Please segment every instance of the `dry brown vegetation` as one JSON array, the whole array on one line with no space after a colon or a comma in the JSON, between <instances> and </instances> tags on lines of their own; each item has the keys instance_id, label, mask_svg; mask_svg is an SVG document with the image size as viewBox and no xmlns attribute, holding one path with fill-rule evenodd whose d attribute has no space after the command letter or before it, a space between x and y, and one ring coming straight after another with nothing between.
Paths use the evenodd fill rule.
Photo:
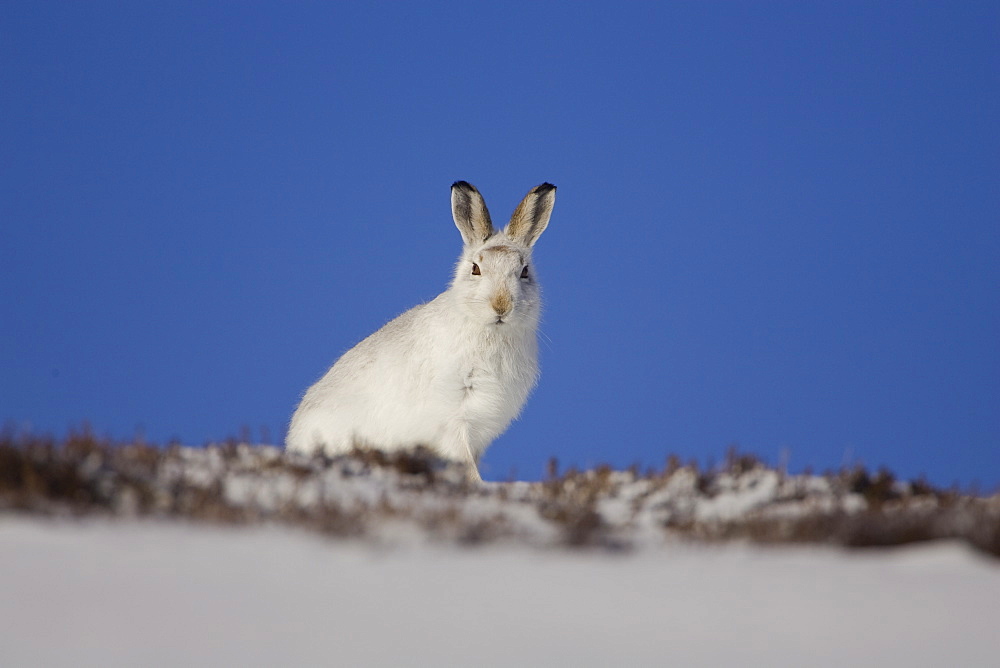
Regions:
<instances>
[{"instance_id":1,"label":"dry brown vegetation","mask_svg":"<svg viewBox=\"0 0 1000 668\"><path fill-rule=\"evenodd\" d=\"M0 512L69 517L167 518L235 524L270 522L304 527L339 537L354 537L381 542L440 541L469 545L502 542L546 546L596 547L623 551L682 540L717 541L742 540L768 544L817 543L854 547L887 546L939 539L959 539L993 556L1000 556L1000 494L987 497L937 489L925 482L898 481L886 470L874 473L858 468L821 476L785 474L733 450L721 466L706 471L671 456L661 471L614 470L605 466L586 471L558 471L554 461L545 481L470 484L462 468L418 451L391 455L369 450L338 458L296 456L271 447L231 443L201 448L112 443L85 431L60 440L4 433L0 437Z\"/></svg>"}]
</instances>

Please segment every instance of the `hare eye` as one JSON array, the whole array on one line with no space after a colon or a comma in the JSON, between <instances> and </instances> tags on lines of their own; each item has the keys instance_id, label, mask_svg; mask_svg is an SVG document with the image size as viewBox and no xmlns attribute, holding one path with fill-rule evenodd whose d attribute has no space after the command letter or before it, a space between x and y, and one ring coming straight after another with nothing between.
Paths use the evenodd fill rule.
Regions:
<instances>
[{"instance_id":1,"label":"hare eye","mask_svg":"<svg viewBox=\"0 0 1000 668\"><path fill-rule=\"evenodd\" d=\"M528 268L526 265L522 270L521 275L520 273L520 278L524 279L529 277Z\"/></svg>"},{"instance_id":2,"label":"hare eye","mask_svg":"<svg viewBox=\"0 0 1000 668\"><path fill-rule=\"evenodd\" d=\"M472 275L481 275L481 271L479 266L475 263L473 263L472 268Z\"/></svg>"}]
</instances>

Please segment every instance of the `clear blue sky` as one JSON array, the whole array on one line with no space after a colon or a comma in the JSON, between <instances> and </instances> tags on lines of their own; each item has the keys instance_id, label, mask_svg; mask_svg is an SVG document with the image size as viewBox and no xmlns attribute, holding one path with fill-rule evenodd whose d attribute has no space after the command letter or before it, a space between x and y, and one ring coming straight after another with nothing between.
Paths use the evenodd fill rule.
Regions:
<instances>
[{"instance_id":1,"label":"clear blue sky","mask_svg":"<svg viewBox=\"0 0 1000 668\"><path fill-rule=\"evenodd\" d=\"M478 185L497 220L506 218L527 189L546 180L560 187L552 221L535 252L545 299L541 382L519 422L495 443L483 462L486 478L538 477L550 455L567 465L661 466L666 454L717 461L734 442L774 463L786 452L792 470L834 468L857 461L942 483L1000 485L1000 6L995 3L273 3L3 2L0 16L0 421L57 435L88 420L98 433L197 444L234 435L243 426L278 441L301 393L345 350L392 317L444 289L461 244L449 210L449 185L460 178Z\"/></svg>"}]
</instances>

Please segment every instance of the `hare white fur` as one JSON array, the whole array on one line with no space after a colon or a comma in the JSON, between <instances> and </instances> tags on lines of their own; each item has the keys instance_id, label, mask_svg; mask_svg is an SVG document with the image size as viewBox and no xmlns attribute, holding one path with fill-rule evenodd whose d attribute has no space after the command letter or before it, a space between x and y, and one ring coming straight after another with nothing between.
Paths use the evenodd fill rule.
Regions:
<instances>
[{"instance_id":1,"label":"hare white fur","mask_svg":"<svg viewBox=\"0 0 1000 668\"><path fill-rule=\"evenodd\" d=\"M540 315L540 293L531 256L532 247L548 224L555 199L555 186L545 183L531 190L519 204L505 230L495 231L481 194L472 185L460 180L451 186L452 215L465 243L449 288L433 300L406 311L346 352L317 383L308 389L292 417L286 440L286 449L305 453L324 452L329 455L348 452L355 447L373 447L391 451L424 445L442 457L468 464L471 478L479 480L478 461L489 445L519 414L538 377L537 331Z\"/></svg>"}]
</instances>

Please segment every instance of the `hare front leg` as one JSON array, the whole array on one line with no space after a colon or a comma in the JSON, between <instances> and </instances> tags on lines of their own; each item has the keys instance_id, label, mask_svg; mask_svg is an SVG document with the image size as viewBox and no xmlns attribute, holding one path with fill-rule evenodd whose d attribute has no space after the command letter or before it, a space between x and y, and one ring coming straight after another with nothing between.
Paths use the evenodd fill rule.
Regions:
<instances>
[{"instance_id":1,"label":"hare front leg","mask_svg":"<svg viewBox=\"0 0 1000 668\"><path fill-rule=\"evenodd\" d=\"M442 454L449 458L456 460L466 465L467 479L471 482L479 482L483 481L478 469L478 458L475 453L482 450L477 450L472 442L472 431L465 420L455 420L449 423L441 443Z\"/></svg>"},{"instance_id":2,"label":"hare front leg","mask_svg":"<svg viewBox=\"0 0 1000 668\"><path fill-rule=\"evenodd\" d=\"M469 482L478 483L482 483L483 481L480 473L479 473L477 464L473 462L467 466L466 477Z\"/></svg>"}]
</instances>

